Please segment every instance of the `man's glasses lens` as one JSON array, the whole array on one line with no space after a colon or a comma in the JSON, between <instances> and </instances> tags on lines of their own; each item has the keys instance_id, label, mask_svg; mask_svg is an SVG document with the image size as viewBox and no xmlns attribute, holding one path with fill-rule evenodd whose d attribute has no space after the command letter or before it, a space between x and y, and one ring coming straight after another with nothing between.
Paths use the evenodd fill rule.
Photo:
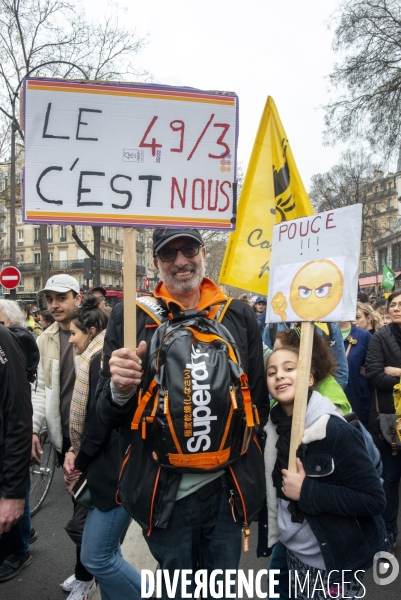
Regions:
<instances>
[{"instance_id":1,"label":"man's glasses lens","mask_svg":"<svg viewBox=\"0 0 401 600\"><path fill-rule=\"evenodd\" d=\"M185 258L191 258L195 256L199 253L200 245L194 244L190 244L177 248L164 248L159 251L158 254L162 262L171 262L175 260L177 255L178 251L181 251Z\"/></svg>"}]
</instances>

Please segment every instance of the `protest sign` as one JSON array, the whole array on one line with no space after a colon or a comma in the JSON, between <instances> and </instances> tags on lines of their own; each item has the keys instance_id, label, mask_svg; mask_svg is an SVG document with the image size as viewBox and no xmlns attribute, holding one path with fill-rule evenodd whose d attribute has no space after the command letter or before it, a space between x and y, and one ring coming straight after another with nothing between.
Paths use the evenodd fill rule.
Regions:
<instances>
[{"instance_id":1,"label":"protest sign","mask_svg":"<svg viewBox=\"0 0 401 600\"><path fill-rule=\"evenodd\" d=\"M273 245L271 258L267 321L272 322L322 321L327 322L354 320L356 308L359 265L359 255L362 214L362 204L354 205L278 224L273 228Z\"/></svg>"},{"instance_id":2,"label":"protest sign","mask_svg":"<svg viewBox=\"0 0 401 600\"><path fill-rule=\"evenodd\" d=\"M296 461L296 453L303 437L307 405L309 378L313 344L314 322L350 321L355 319L358 283L360 241L362 221L362 204L346 207L280 223L274 226L267 310L267 322L302 322L300 347L292 422L288 469L293 472L297 472Z\"/></svg>"},{"instance_id":3,"label":"protest sign","mask_svg":"<svg viewBox=\"0 0 401 600\"><path fill-rule=\"evenodd\" d=\"M124 226L124 314L124 345L133 350L136 346L136 325L135 318L136 284L135 227L189 227L230 230L235 226L236 200L236 159L238 132L238 100L236 94L157 85L108 82L75 81L41 78L26 78L23 86L22 120L25 137L25 165L23 183L23 218L26 223Z\"/></svg>"},{"instance_id":4,"label":"protest sign","mask_svg":"<svg viewBox=\"0 0 401 600\"><path fill-rule=\"evenodd\" d=\"M23 119L25 135L24 221L31 223L83 224L146 227L197 227L205 229L233 229L236 200L236 159L238 128L238 100L235 94L156 85L27 78L24 83L23 106Z\"/></svg>"}]
</instances>

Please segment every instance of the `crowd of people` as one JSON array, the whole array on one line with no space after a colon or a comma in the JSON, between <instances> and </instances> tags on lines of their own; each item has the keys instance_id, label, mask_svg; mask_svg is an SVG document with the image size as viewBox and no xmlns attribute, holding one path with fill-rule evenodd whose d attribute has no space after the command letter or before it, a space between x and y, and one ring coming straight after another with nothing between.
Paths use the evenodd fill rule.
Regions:
<instances>
[{"instance_id":1,"label":"crowd of people","mask_svg":"<svg viewBox=\"0 0 401 600\"><path fill-rule=\"evenodd\" d=\"M174 572L221 569L221 586L225 586L224 571L238 568L242 548L248 550L251 521L258 521L258 557L271 557L269 568L279 569L279 598L308 597L295 588L288 571L323 582L325 590L317 589L314 598L325 598L335 585L339 598L361 597L363 572L372 565L373 557L380 550L392 552L398 535L399 484L401 477L401 437L397 432L401 410L393 391L401 379L401 289L382 299L359 292L355 321L315 325L304 436L297 454L297 473L289 471L289 452L301 330L298 323L266 323L267 297L246 295L230 300L217 284L205 277L206 251L200 232L194 229L155 229L153 240L154 263L161 278L152 296L137 302L136 323L137 349L124 347L124 310L122 302L112 310L106 307L103 287L82 295L77 280L66 273L52 276L41 291L47 310L11 301L0 300L0 554L0 582L13 578L33 561L28 547L41 535L32 526L29 514L29 461L39 464L42 452L39 436L44 420L64 473L65 486L72 499L71 518L65 529L75 545L76 561L74 574L67 573L62 585L70 600L88 600L99 585L102 600L141 598L141 574L122 557L120 546L132 518L139 524L153 557L173 582ZM349 570L352 577L345 583L340 573ZM37 375L31 375L36 352ZM181 597L181 574L175 598ZM195 577L188 587L195 592ZM162 598L169 597L163 584Z\"/></svg>"}]
</instances>

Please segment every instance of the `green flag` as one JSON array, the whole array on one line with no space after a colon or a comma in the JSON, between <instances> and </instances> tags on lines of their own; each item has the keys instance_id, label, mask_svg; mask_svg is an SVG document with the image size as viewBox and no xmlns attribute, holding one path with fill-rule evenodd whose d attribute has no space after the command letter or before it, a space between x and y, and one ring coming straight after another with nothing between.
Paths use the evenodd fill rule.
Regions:
<instances>
[{"instance_id":1,"label":"green flag","mask_svg":"<svg viewBox=\"0 0 401 600\"><path fill-rule=\"evenodd\" d=\"M391 290L394 286L396 273L389 267L385 264L383 265L382 286L388 290Z\"/></svg>"}]
</instances>

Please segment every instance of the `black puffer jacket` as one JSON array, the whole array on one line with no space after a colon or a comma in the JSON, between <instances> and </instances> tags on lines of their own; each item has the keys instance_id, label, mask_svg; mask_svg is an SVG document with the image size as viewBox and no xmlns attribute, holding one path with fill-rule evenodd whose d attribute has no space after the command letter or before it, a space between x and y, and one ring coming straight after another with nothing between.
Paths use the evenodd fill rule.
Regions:
<instances>
[{"instance_id":1,"label":"black puffer jacket","mask_svg":"<svg viewBox=\"0 0 401 600\"><path fill-rule=\"evenodd\" d=\"M4 325L0 324L0 486L2 486L2 497L10 499L20 499L25 498L29 475L32 441L32 414L31 391L25 371L25 361L16 340Z\"/></svg>"},{"instance_id":2,"label":"black puffer jacket","mask_svg":"<svg viewBox=\"0 0 401 600\"><path fill-rule=\"evenodd\" d=\"M124 407L113 404L110 389L110 374L108 368L108 359L113 351L123 346L123 308L121 304L114 308L107 327L104 349L104 363L98 390L98 413L102 421L115 428L120 427L120 448L122 453L123 471L120 487L122 504L135 520L148 532L154 526L166 528L173 508L182 474L166 469L159 469L144 444L138 431L131 431L130 424L137 405L136 394ZM230 305L222 321L237 342L249 380L252 401L258 408L262 429L268 418L269 405L263 365L262 346L255 315L250 307L239 301L234 300ZM249 523L259 512L265 501L265 488L263 458L258 438L254 435L247 453L231 467L236 481L227 473L228 482L234 494L238 518ZM143 340L147 342L148 350L154 330L154 321L138 307L137 312L137 343ZM148 355L142 359L146 370Z\"/></svg>"},{"instance_id":3,"label":"black puffer jacket","mask_svg":"<svg viewBox=\"0 0 401 600\"><path fill-rule=\"evenodd\" d=\"M380 413L391 414L395 412L393 396L393 387L400 382L400 378L385 374L384 369L387 366L401 368L401 349L392 332L393 323L383 327L371 337L365 361L366 376L370 384L375 388L375 392L372 397L369 418L369 429L373 436L378 447L383 447L387 442L383 441L378 423L378 414L376 408L376 392Z\"/></svg>"}]
</instances>

